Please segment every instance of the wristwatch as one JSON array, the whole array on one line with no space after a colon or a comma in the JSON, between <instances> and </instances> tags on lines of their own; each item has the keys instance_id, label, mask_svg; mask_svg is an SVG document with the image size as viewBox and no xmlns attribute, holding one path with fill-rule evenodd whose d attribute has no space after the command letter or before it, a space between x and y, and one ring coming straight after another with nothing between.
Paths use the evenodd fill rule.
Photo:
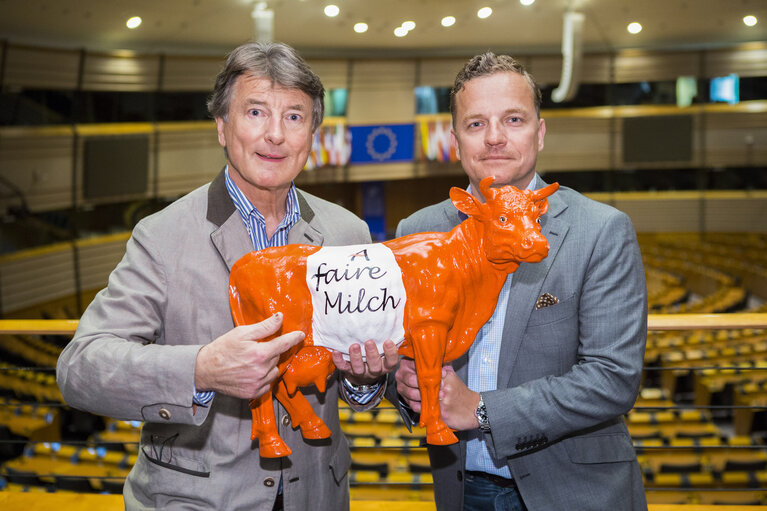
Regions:
<instances>
[{"instance_id":1,"label":"wristwatch","mask_svg":"<svg viewBox=\"0 0 767 511\"><path fill-rule=\"evenodd\" d=\"M480 399L477 407L474 413L479 423L479 429L484 432L490 431L490 426L488 417L486 407L481 394L480 395Z\"/></svg>"}]
</instances>

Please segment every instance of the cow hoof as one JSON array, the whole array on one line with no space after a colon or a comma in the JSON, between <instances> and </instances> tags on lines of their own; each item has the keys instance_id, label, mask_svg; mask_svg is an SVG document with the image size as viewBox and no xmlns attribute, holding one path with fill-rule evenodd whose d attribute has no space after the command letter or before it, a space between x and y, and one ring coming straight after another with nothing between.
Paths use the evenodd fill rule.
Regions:
<instances>
[{"instance_id":1,"label":"cow hoof","mask_svg":"<svg viewBox=\"0 0 767 511\"><path fill-rule=\"evenodd\" d=\"M323 439L331 437L331 432L321 419L317 418L317 419L300 424L300 427L302 435L305 439Z\"/></svg>"},{"instance_id":2,"label":"cow hoof","mask_svg":"<svg viewBox=\"0 0 767 511\"><path fill-rule=\"evenodd\" d=\"M426 440L428 444L435 445L448 445L453 444L458 442L458 440L454 433L447 427L444 427L436 432L430 433L427 432Z\"/></svg>"},{"instance_id":3,"label":"cow hoof","mask_svg":"<svg viewBox=\"0 0 767 511\"><path fill-rule=\"evenodd\" d=\"M261 457L268 458L277 458L287 456L292 453L291 449L279 437L276 439L263 442L259 441L259 453Z\"/></svg>"}]
</instances>

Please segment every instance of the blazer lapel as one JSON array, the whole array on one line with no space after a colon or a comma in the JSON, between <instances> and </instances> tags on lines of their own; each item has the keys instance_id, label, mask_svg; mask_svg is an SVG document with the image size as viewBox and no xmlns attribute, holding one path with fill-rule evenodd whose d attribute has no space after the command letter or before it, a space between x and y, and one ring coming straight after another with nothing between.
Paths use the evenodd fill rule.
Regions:
<instances>
[{"instance_id":1,"label":"blazer lapel","mask_svg":"<svg viewBox=\"0 0 767 511\"><path fill-rule=\"evenodd\" d=\"M310 206L301 192L297 190L298 201L301 218L290 230L288 234L288 244L306 244L318 246L323 245L324 237L322 233L315 228L312 224L315 214L313 210Z\"/></svg>"},{"instance_id":2,"label":"blazer lapel","mask_svg":"<svg viewBox=\"0 0 767 511\"><path fill-rule=\"evenodd\" d=\"M537 299L540 295L543 282L558 252L569 229L569 223L557 217L567 208L567 204L559 198L556 193L548 198L549 204L549 211L541 218L542 228L542 233L548 241L550 246L548 256L542 261L534 264L522 263L513 275L505 322L504 323L497 381L498 388L504 388L508 386L517 356L527 324ZM547 184L538 178L539 189Z\"/></svg>"},{"instance_id":3,"label":"blazer lapel","mask_svg":"<svg viewBox=\"0 0 767 511\"><path fill-rule=\"evenodd\" d=\"M233 265L243 256L253 250L252 242L226 188L223 170L211 183L208 192L208 204L207 219L217 227L210 233L211 240L230 271ZM298 243L317 245L323 245L324 237L311 223L315 215L302 193L298 190L298 199L301 218L291 229L288 235L288 244Z\"/></svg>"},{"instance_id":4,"label":"blazer lapel","mask_svg":"<svg viewBox=\"0 0 767 511\"><path fill-rule=\"evenodd\" d=\"M212 242L230 271L237 260L247 253L253 250L252 242L228 192L225 183L224 171L222 170L211 183L208 190L208 208L206 217L215 227L210 236Z\"/></svg>"}]
</instances>

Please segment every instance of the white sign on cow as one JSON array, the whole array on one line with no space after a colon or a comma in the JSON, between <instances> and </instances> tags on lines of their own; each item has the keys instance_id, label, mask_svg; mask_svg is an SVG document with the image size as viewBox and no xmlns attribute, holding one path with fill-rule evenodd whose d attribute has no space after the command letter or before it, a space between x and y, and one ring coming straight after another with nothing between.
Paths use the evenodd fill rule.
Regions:
<instances>
[{"instance_id":1,"label":"white sign on cow","mask_svg":"<svg viewBox=\"0 0 767 511\"><path fill-rule=\"evenodd\" d=\"M349 345L370 340L375 341L379 352L383 352L383 343L389 338L398 345L404 340L403 322L406 297L401 271L391 250L383 244L367 244L336 247L324 247L307 257L307 284L311 294L313 310L312 325L314 345L324 347L341 352L348 361Z\"/></svg>"}]
</instances>

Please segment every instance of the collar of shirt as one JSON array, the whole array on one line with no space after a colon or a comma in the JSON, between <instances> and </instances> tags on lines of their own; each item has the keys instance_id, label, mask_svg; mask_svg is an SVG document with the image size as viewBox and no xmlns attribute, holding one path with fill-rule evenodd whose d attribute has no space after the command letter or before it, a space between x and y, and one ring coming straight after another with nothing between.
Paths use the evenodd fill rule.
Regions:
<instances>
[{"instance_id":1,"label":"collar of shirt","mask_svg":"<svg viewBox=\"0 0 767 511\"><path fill-rule=\"evenodd\" d=\"M225 172L225 184L231 198L246 227L255 250L260 250L268 247L281 246L287 244L287 235L291 227L297 223L300 218L300 212L296 187L291 183L286 202L286 215L270 239L267 234L264 216L247 198L230 177L227 165Z\"/></svg>"}]
</instances>

